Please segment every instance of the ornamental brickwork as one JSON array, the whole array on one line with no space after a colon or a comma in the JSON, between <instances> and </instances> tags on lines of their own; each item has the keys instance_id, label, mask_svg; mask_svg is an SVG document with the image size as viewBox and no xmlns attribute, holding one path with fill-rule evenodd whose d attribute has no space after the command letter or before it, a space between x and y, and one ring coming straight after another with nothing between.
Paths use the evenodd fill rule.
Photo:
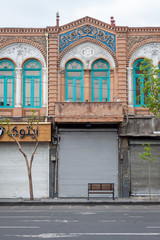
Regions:
<instances>
[{"instance_id":1,"label":"ornamental brickwork","mask_svg":"<svg viewBox=\"0 0 160 240\"><path fill-rule=\"evenodd\" d=\"M44 28L4 28L0 29L0 60L6 57L12 61L12 54L5 55L5 51L11 51L10 47L19 46L18 44L23 44L19 50L19 55L15 56L14 62L16 71L16 77L21 78L21 81L16 82L16 87L19 82L21 90L21 98L15 92L15 97L14 101L19 103L21 106L20 108L0 109L0 115L21 116L28 114L31 109L23 109L23 86L22 82L23 76L23 71L17 68L17 58L21 59L23 67L23 58L25 62L28 56L38 60L42 66L43 70L42 79L42 109L36 109L37 113L40 113L46 116L54 116L55 104L65 102L65 64L73 58L81 61L84 69L84 100L90 102L91 100L91 67L93 62L100 58L107 61L110 67L110 101L114 103L120 102L127 109L128 113L138 115L148 114L148 110L141 108L135 108L133 105L133 73L132 71L133 63L136 59L147 55L153 57L156 64L160 62L160 55L154 51L153 47L160 43L160 28L156 27L142 28L133 28L111 25L89 17L85 17L62 26L51 26ZM27 46L28 55L22 56L26 52L21 50Z\"/></svg>"}]
</instances>

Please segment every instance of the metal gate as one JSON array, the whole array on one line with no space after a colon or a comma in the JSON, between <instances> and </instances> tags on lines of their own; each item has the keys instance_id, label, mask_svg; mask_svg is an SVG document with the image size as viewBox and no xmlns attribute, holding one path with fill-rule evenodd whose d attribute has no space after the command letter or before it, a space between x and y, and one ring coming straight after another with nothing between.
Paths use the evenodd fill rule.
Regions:
<instances>
[{"instance_id":1,"label":"metal gate","mask_svg":"<svg viewBox=\"0 0 160 240\"><path fill-rule=\"evenodd\" d=\"M60 138L59 147L58 170L58 175L59 197L87 197L87 189L88 183L104 183L115 183L115 196L118 197L118 192L117 188L118 184L118 151L117 136L117 132L112 130L108 131L105 130L101 131L97 130L93 131L83 130L73 130L61 129L59 132Z\"/></svg>"}]
</instances>

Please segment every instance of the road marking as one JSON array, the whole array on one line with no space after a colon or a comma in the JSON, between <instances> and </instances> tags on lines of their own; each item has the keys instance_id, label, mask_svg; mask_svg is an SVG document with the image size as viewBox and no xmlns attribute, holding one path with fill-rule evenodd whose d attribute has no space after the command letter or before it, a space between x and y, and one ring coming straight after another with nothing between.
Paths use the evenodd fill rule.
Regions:
<instances>
[{"instance_id":1,"label":"road marking","mask_svg":"<svg viewBox=\"0 0 160 240\"><path fill-rule=\"evenodd\" d=\"M70 204L69 209L72 209L72 206Z\"/></svg>"},{"instance_id":2,"label":"road marking","mask_svg":"<svg viewBox=\"0 0 160 240\"><path fill-rule=\"evenodd\" d=\"M41 228L38 226L0 226L0 229L15 229L13 228L18 229L26 229L37 228Z\"/></svg>"},{"instance_id":3,"label":"road marking","mask_svg":"<svg viewBox=\"0 0 160 240\"><path fill-rule=\"evenodd\" d=\"M18 206L14 206L10 208L11 210L16 208Z\"/></svg>"},{"instance_id":4,"label":"road marking","mask_svg":"<svg viewBox=\"0 0 160 240\"><path fill-rule=\"evenodd\" d=\"M65 220L54 220L54 222L65 223L71 223L78 222L78 220L69 220L63 219Z\"/></svg>"},{"instance_id":5,"label":"road marking","mask_svg":"<svg viewBox=\"0 0 160 240\"><path fill-rule=\"evenodd\" d=\"M49 209L53 209L53 206L50 206Z\"/></svg>"},{"instance_id":6,"label":"road marking","mask_svg":"<svg viewBox=\"0 0 160 240\"><path fill-rule=\"evenodd\" d=\"M143 218L143 216L128 216L131 218Z\"/></svg>"},{"instance_id":7,"label":"road marking","mask_svg":"<svg viewBox=\"0 0 160 240\"><path fill-rule=\"evenodd\" d=\"M35 206L31 206L30 209L33 209L34 207Z\"/></svg>"},{"instance_id":8,"label":"road marking","mask_svg":"<svg viewBox=\"0 0 160 240\"><path fill-rule=\"evenodd\" d=\"M13 219L16 218L47 218L45 217L49 218L48 217L50 218L52 216L0 216L0 218L4 218L6 219L10 218L8 219L13 218Z\"/></svg>"},{"instance_id":9,"label":"road marking","mask_svg":"<svg viewBox=\"0 0 160 240\"><path fill-rule=\"evenodd\" d=\"M141 206L145 209L150 209L146 206L143 206L143 205Z\"/></svg>"},{"instance_id":10,"label":"road marking","mask_svg":"<svg viewBox=\"0 0 160 240\"><path fill-rule=\"evenodd\" d=\"M30 220L21 220L21 222L51 222L51 220L32 220L28 219Z\"/></svg>"},{"instance_id":11,"label":"road marking","mask_svg":"<svg viewBox=\"0 0 160 240\"><path fill-rule=\"evenodd\" d=\"M145 228L154 229L159 229L160 227L160 226L149 226Z\"/></svg>"},{"instance_id":12,"label":"road marking","mask_svg":"<svg viewBox=\"0 0 160 240\"><path fill-rule=\"evenodd\" d=\"M100 220L98 221L104 223L109 222L110 223L117 222L117 220Z\"/></svg>"},{"instance_id":13,"label":"road marking","mask_svg":"<svg viewBox=\"0 0 160 240\"><path fill-rule=\"evenodd\" d=\"M97 213L91 212L81 212L78 214L85 215L95 215Z\"/></svg>"},{"instance_id":14,"label":"road marking","mask_svg":"<svg viewBox=\"0 0 160 240\"><path fill-rule=\"evenodd\" d=\"M125 205L123 205L124 208L128 210L129 208Z\"/></svg>"},{"instance_id":15,"label":"road marking","mask_svg":"<svg viewBox=\"0 0 160 240\"><path fill-rule=\"evenodd\" d=\"M160 236L160 233L42 233L44 234L34 235L4 235L7 236L13 237L14 236L19 237L23 238L21 237L28 238L48 238L46 239L52 238L50 239L57 238L69 238L83 236Z\"/></svg>"},{"instance_id":16,"label":"road marking","mask_svg":"<svg viewBox=\"0 0 160 240\"><path fill-rule=\"evenodd\" d=\"M105 205L105 208L109 209L109 206L107 205Z\"/></svg>"}]
</instances>

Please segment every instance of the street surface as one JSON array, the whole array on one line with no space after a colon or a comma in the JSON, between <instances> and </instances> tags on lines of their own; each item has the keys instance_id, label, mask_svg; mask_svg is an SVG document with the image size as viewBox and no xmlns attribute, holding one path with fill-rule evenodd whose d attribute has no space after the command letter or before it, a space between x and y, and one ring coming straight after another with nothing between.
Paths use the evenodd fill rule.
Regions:
<instances>
[{"instance_id":1,"label":"street surface","mask_svg":"<svg viewBox=\"0 0 160 240\"><path fill-rule=\"evenodd\" d=\"M47 206L0 206L0 240L21 240L36 239L34 240L44 239L73 240L71 239L80 240L149 240L156 240L160 239L160 205L121 205L117 206L115 205L97 205L93 206L89 205L66 205L58 206L51 205Z\"/></svg>"}]
</instances>

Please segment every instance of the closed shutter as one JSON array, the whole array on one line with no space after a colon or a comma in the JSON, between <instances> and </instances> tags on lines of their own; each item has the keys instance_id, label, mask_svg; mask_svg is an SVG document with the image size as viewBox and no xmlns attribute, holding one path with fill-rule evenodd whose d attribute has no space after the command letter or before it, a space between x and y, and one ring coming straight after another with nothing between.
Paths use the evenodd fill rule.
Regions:
<instances>
[{"instance_id":1,"label":"closed shutter","mask_svg":"<svg viewBox=\"0 0 160 240\"><path fill-rule=\"evenodd\" d=\"M117 198L118 194L117 188L118 182L118 155L117 136L117 132L97 131L63 131L63 129L60 133L59 152L58 173L59 193L59 197L87 197L88 183L115 183L115 195Z\"/></svg>"},{"instance_id":2,"label":"closed shutter","mask_svg":"<svg viewBox=\"0 0 160 240\"><path fill-rule=\"evenodd\" d=\"M25 160L23 156L19 151L17 145L14 143L0 143L0 198L29 198L29 191L28 174L26 165ZM36 152L35 155L32 167L33 190L35 198L48 197L49 195L49 186L48 182L49 174L49 148L48 143L40 143ZM27 155L30 156L32 151L34 147L34 143L22 143L22 148Z\"/></svg>"},{"instance_id":3,"label":"closed shutter","mask_svg":"<svg viewBox=\"0 0 160 240\"><path fill-rule=\"evenodd\" d=\"M130 144L130 149L131 169L131 194L134 195L148 195L149 193L149 162L140 158L139 153L143 153L144 149L142 145L143 141L137 141L133 142L133 140ZM151 150L152 156L156 156L156 160L155 161L151 163L151 193L154 194L160 194L160 142L151 140L147 141L151 143L152 152Z\"/></svg>"}]
</instances>

